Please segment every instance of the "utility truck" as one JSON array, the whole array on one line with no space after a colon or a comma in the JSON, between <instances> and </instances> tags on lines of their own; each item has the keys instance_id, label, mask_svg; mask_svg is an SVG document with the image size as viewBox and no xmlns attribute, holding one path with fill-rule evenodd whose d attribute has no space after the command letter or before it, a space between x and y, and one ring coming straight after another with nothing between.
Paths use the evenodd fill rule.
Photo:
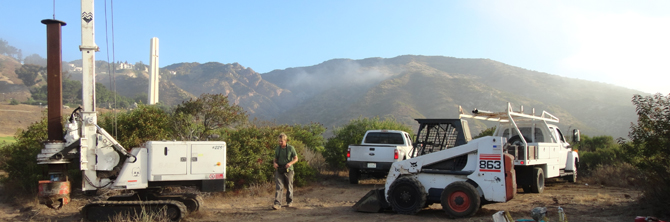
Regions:
<instances>
[{"instance_id":1,"label":"utility truck","mask_svg":"<svg viewBox=\"0 0 670 222\"><path fill-rule=\"evenodd\" d=\"M509 145L504 152L515 156L516 184L526 192L535 193L540 193L544 191L545 178L561 178L574 183L577 179L577 167L579 159L578 153L572 149L561 130L555 124L559 123L559 118L545 111L537 116L533 108L530 114L525 114L522 106L515 112L509 102L505 111L501 112L493 112L474 109L471 114L466 114L459 106L459 118L469 118L499 122L492 136L504 138ZM574 129L572 137L573 143L580 140L579 130Z\"/></svg>"}]
</instances>

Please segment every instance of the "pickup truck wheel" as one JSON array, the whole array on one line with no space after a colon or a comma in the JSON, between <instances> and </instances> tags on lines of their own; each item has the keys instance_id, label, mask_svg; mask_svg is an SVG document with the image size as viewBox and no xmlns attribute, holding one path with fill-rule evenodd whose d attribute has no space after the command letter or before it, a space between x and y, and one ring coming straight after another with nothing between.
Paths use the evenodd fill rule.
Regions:
<instances>
[{"instance_id":1,"label":"pickup truck wheel","mask_svg":"<svg viewBox=\"0 0 670 222\"><path fill-rule=\"evenodd\" d=\"M359 169L355 168L350 168L349 171L349 180L350 184L357 184L359 183L360 175L361 174Z\"/></svg>"},{"instance_id":2,"label":"pickup truck wheel","mask_svg":"<svg viewBox=\"0 0 670 222\"><path fill-rule=\"evenodd\" d=\"M543 169L540 167L535 167L532 172L533 180L531 184L531 192L534 193L542 193L544 189L545 178L544 175Z\"/></svg>"},{"instance_id":3,"label":"pickup truck wheel","mask_svg":"<svg viewBox=\"0 0 670 222\"><path fill-rule=\"evenodd\" d=\"M481 205L481 200L479 195L475 187L467 182L461 181L456 182L452 183L445 188L441 195L441 204L443 209L449 217L454 218L469 217L475 214Z\"/></svg>"},{"instance_id":4,"label":"pickup truck wheel","mask_svg":"<svg viewBox=\"0 0 670 222\"><path fill-rule=\"evenodd\" d=\"M424 206L426 202L427 195L425 190L422 184L416 179L412 177L402 177L397 179L393 182L389 188L388 194L388 198L391 206L393 210L400 214L415 214L421 210Z\"/></svg>"}]
</instances>

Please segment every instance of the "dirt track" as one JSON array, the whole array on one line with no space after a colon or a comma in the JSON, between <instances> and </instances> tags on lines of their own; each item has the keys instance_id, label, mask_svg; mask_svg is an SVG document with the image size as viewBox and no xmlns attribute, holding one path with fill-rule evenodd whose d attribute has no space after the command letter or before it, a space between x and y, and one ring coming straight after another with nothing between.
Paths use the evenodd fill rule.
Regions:
<instances>
[{"instance_id":1,"label":"dirt track","mask_svg":"<svg viewBox=\"0 0 670 222\"><path fill-rule=\"evenodd\" d=\"M328 176L310 186L296 189L294 207L275 211L271 209L273 198L273 188L271 184L255 187L241 191L230 191L205 198L206 206L198 212L188 215L184 221L380 221L442 221L448 219L439 204L434 204L415 215L399 215L393 212L375 213L365 213L355 212L351 206L370 190L383 186L383 180L362 180L360 185L350 185L346 177L341 173L337 176ZM574 184L559 181L548 183L544 193L540 194L525 194L521 192L510 202L486 205L473 217L449 221L491 221L491 215L500 210L510 211L515 219L530 219L529 212L533 207L544 206L548 208L550 220L557 221L556 211L558 206L563 207L570 221L632 221L636 215L648 215L649 210L640 208L636 202L641 194L637 191L621 188L594 186L588 186L582 183ZM56 221L80 221L79 208L89 201L81 195L74 194L72 203L57 211L32 203L21 206L0 205L0 210L4 212L0 217L3 221L29 220L42 221L47 220Z\"/></svg>"}]
</instances>

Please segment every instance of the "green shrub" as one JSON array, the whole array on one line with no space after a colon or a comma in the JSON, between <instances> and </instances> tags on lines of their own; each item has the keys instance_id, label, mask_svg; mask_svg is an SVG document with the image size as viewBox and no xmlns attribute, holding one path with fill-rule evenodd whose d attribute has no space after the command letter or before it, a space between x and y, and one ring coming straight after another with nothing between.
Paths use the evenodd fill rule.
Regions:
<instances>
[{"instance_id":1,"label":"green shrub","mask_svg":"<svg viewBox=\"0 0 670 222\"><path fill-rule=\"evenodd\" d=\"M344 169L346 162L346 153L349 144L359 144L362 140L367 130L383 129L388 130L400 130L408 132L412 132L411 128L408 126L398 122L394 119L390 118L391 119L380 120L379 117L369 118L360 118L352 120L349 123L341 127L334 129L334 137L330 138L325 145L324 156L329 165L337 169Z\"/></svg>"},{"instance_id":2,"label":"green shrub","mask_svg":"<svg viewBox=\"0 0 670 222\"><path fill-rule=\"evenodd\" d=\"M294 170L296 175L294 177L294 185L300 187L308 185L308 184L316 179L316 174L317 176L318 171L312 167L305 161L298 161L294 166Z\"/></svg>"},{"instance_id":3,"label":"green shrub","mask_svg":"<svg viewBox=\"0 0 670 222\"><path fill-rule=\"evenodd\" d=\"M1 180L3 184L15 187L27 192L33 192L37 191L38 182L42 177L43 165L37 165L36 157L43 147L42 142L47 139L47 120L45 116L38 122L32 124L25 130L18 131L15 137L17 142L9 144L4 143L0 149L0 169L6 173Z\"/></svg>"},{"instance_id":4,"label":"green shrub","mask_svg":"<svg viewBox=\"0 0 670 222\"><path fill-rule=\"evenodd\" d=\"M603 165L612 165L619 164L624 162L623 157L623 152L618 146L606 149L600 149L596 151L592 152L583 151L579 152L579 163L578 168L582 174L583 173L587 174L589 173L598 166Z\"/></svg>"},{"instance_id":5,"label":"green shrub","mask_svg":"<svg viewBox=\"0 0 670 222\"><path fill-rule=\"evenodd\" d=\"M294 182L296 186L303 186L314 180L317 172L307 161L304 157L304 153L306 149L316 149L306 145L302 140L309 141L306 143L316 146L323 145L314 141L319 141L318 137L323 137L318 133L324 131L323 127L319 127L315 125L308 126L298 125L290 126L286 125L272 126L263 126L250 125L236 129L225 129L220 131L223 137L218 138L227 142L227 170L226 175L228 180L227 187L232 189L246 187L252 184L257 184L274 181L274 169L272 165L274 157L274 151L278 144L277 139L279 134L283 132L287 134L289 138L288 144L292 145L296 150L299 160L294 166L295 173Z\"/></svg>"},{"instance_id":6,"label":"green shrub","mask_svg":"<svg viewBox=\"0 0 670 222\"><path fill-rule=\"evenodd\" d=\"M116 113L116 122L114 119L114 114L110 112L102 114L98 119L98 124L108 132L112 137L116 134L115 138L119 143L127 149L138 147L143 143L147 141L164 140L171 139L172 132L171 123L172 121L169 114L155 106L147 105L140 105L138 108L130 111ZM117 129L115 134L114 126L115 121Z\"/></svg>"},{"instance_id":7,"label":"green shrub","mask_svg":"<svg viewBox=\"0 0 670 222\"><path fill-rule=\"evenodd\" d=\"M9 104L12 105L19 105L20 103L15 99L13 98L11 99Z\"/></svg>"}]
</instances>

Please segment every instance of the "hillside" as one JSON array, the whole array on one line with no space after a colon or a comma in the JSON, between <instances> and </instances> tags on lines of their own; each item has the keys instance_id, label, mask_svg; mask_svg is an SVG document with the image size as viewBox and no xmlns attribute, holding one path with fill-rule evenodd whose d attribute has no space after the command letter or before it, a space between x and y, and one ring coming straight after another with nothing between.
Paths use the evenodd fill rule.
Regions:
<instances>
[{"instance_id":1,"label":"hillside","mask_svg":"<svg viewBox=\"0 0 670 222\"><path fill-rule=\"evenodd\" d=\"M269 119L289 108L287 105L294 97L289 90L283 89L263 79L260 74L254 71L250 68L246 68L237 63L229 64L223 64L215 62L205 63L206 64L190 63L183 63L175 64L165 67L166 70L177 71L177 75L170 79L177 86L194 95L198 96L205 93L214 94L222 94L228 96L229 101L244 107L247 112L254 117L258 117L262 119Z\"/></svg>"},{"instance_id":2,"label":"hillside","mask_svg":"<svg viewBox=\"0 0 670 222\"><path fill-rule=\"evenodd\" d=\"M629 130L630 123L636 121L635 109L630 100L634 94L645 94L641 92L607 84L563 77L512 66L488 59L462 59L449 57L404 55L392 58L371 58L358 60L344 59L333 59L313 66L290 68L262 74L236 63L224 64L216 62L172 64L161 69L160 92L160 102L172 106L205 93L228 95L230 101L241 106L254 118L288 124L318 122L323 124L330 130L358 117L392 117L407 124L415 125L414 118L456 118L459 104L469 111L475 108L482 110L503 111L508 101L516 107L523 105L528 113L534 107L538 113L545 110L559 117L564 130L577 128L587 135L610 135L614 137L626 137ZM128 69L117 72L115 76L116 90L120 95L132 98L145 98L148 85L148 75L146 71ZM12 70L21 65L10 57L0 57L0 90L13 98L26 99L31 94ZM493 124L474 121L470 123L474 135ZM105 72L99 72L95 80L110 88L110 76ZM81 73L70 72L70 78L81 80ZM104 61L96 61L97 67L107 66ZM72 61L75 65L81 61Z\"/></svg>"},{"instance_id":3,"label":"hillside","mask_svg":"<svg viewBox=\"0 0 670 222\"><path fill-rule=\"evenodd\" d=\"M634 94L645 94L641 92L606 84L569 78L523 69L487 59L464 59L436 56L416 56L408 55L388 59L374 58L359 60L349 60L345 59L331 60L315 66L273 71L263 75L264 79L286 88L303 96L301 104L275 117L279 123L307 123L311 121L320 122L330 128L346 123L350 118L378 116L382 117L391 116L406 123L414 124L413 118L456 118L458 104L469 110L476 108L494 111L503 111L508 101L516 107L523 104L528 112L533 107L539 112L546 110L560 118L562 129L579 128L586 135L611 135L615 137L626 137L631 122L636 121L635 109L630 100ZM475 134L486 127L483 122L470 123Z\"/></svg>"},{"instance_id":4,"label":"hillside","mask_svg":"<svg viewBox=\"0 0 670 222\"><path fill-rule=\"evenodd\" d=\"M18 78L15 72L16 69L21 67L21 64L13 58L4 55L0 55L0 93L2 93L2 100L7 101L12 98L22 101L30 97L30 93L29 88L24 85L22 80Z\"/></svg>"},{"instance_id":5,"label":"hillside","mask_svg":"<svg viewBox=\"0 0 670 222\"><path fill-rule=\"evenodd\" d=\"M119 70L114 76L116 87L116 91L119 95L131 98L141 97L142 101L146 102L148 92L149 78L148 73L144 71L134 70ZM192 94L178 87L170 80L163 78L159 78L159 101L168 106L173 106L179 104L185 100L196 97ZM103 74L98 73L96 76L96 82L101 83L109 89L112 89L111 79L109 75L105 73ZM81 81L82 77L81 72L69 74L70 78Z\"/></svg>"}]
</instances>

